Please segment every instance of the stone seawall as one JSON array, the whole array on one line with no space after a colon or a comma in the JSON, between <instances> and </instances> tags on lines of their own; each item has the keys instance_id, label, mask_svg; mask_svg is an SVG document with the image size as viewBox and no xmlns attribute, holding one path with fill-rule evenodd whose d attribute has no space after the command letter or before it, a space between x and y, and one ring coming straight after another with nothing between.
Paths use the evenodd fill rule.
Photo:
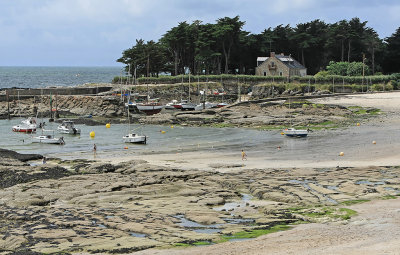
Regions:
<instances>
[{"instance_id":1,"label":"stone seawall","mask_svg":"<svg viewBox=\"0 0 400 255\"><path fill-rule=\"evenodd\" d=\"M9 96L9 100L18 99L18 98L22 99L31 98L35 96L48 95L93 95L109 91L114 87L110 86L99 86L97 87L65 87L34 89L15 89L17 88L9 89L4 89L4 93L0 95L0 102L7 100L6 94L7 92Z\"/></svg>"}]
</instances>

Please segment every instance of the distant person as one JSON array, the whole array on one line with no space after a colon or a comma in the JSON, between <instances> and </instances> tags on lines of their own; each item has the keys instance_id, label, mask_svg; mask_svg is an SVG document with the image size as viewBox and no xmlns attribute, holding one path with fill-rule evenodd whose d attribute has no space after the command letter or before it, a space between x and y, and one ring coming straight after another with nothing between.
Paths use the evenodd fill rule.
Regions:
<instances>
[{"instance_id":1,"label":"distant person","mask_svg":"<svg viewBox=\"0 0 400 255\"><path fill-rule=\"evenodd\" d=\"M45 164L46 164L46 159L45 155L42 159L42 163Z\"/></svg>"},{"instance_id":2,"label":"distant person","mask_svg":"<svg viewBox=\"0 0 400 255\"><path fill-rule=\"evenodd\" d=\"M242 157L242 161L245 160L247 160L247 155L242 148L241 153Z\"/></svg>"},{"instance_id":3,"label":"distant person","mask_svg":"<svg viewBox=\"0 0 400 255\"><path fill-rule=\"evenodd\" d=\"M95 143L93 146L93 155L95 159L96 157L96 153L97 155L96 151L97 153L97 147Z\"/></svg>"}]
</instances>

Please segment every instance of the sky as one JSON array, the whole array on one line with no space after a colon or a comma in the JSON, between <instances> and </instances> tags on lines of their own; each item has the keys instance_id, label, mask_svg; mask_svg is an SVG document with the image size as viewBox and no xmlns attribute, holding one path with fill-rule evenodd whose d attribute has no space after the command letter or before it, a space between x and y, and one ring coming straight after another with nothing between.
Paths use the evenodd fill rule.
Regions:
<instances>
[{"instance_id":1,"label":"sky","mask_svg":"<svg viewBox=\"0 0 400 255\"><path fill-rule=\"evenodd\" d=\"M135 39L153 40L157 41L167 31L182 21L189 21L200 20L204 23L214 23L219 18L240 16L241 20L246 22L244 30L254 33L259 33L269 27L274 27L280 24L294 26L317 19L330 23L334 23L343 19L349 20L354 17L359 17L361 21L368 21L367 26L373 28L382 39L391 35L400 25L400 0L15 0L14 0L0 0L0 66L123 66L115 61L122 56L122 51L135 45Z\"/></svg>"}]
</instances>

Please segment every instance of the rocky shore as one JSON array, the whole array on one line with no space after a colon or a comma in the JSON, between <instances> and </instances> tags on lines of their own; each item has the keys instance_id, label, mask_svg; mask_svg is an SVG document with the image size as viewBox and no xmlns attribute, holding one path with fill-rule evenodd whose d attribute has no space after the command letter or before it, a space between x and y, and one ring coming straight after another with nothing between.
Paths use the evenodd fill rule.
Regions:
<instances>
[{"instance_id":1,"label":"rocky shore","mask_svg":"<svg viewBox=\"0 0 400 255\"><path fill-rule=\"evenodd\" d=\"M265 88L264 86L253 86L252 96L245 94L240 98L247 101L237 103L237 90L242 88L243 92L250 90L250 85L244 85L230 84L226 86L216 83L207 83L192 86L192 101L200 102L200 90L206 88L210 94L207 100L221 102L221 96L212 94L213 91L224 91L226 100L231 105L220 109L209 109L198 111L162 110L161 113L150 116L140 113L131 112L131 123L156 124L168 125L172 124L177 125L201 126L206 125L220 127L228 127L278 128L289 125L307 127L312 127L319 124L332 123L336 126L354 116L356 110L337 105L312 103L313 98L330 96L321 92L314 92L307 96L297 91L288 90L281 92ZM84 123L89 125L104 124L108 122L119 123L126 123L127 111L125 104L126 98L122 99L119 93L123 90L133 89L128 86L122 87L116 85L108 92L104 92L94 95L76 95L38 96L19 100L13 97L9 106L10 117L36 116L45 118L50 116L50 104L52 106L54 118L75 118L77 123ZM159 98L163 105L181 93L181 98L188 98L188 89L186 85L175 84L173 85L149 85L135 86L132 91L138 93L148 93L153 98ZM8 118L8 105L4 100L0 105L0 118Z\"/></svg>"},{"instance_id":2,"label":"rocky shore","mask_svg":"<svg viewBox=\"0 0 400 255\"><path fill-rule=\"evenodd\" d=\"M182 170L151 164L142 160L124 162L116 165L81 160L63 161L51 158L46 165L32 160L30 165L21 161L9 151L9 156L0 158L1 185L0 194L0 250L5 254L73 253L78 252L127 253L152 248L171 248L181 246L212 244L234 239L253 238L261 234L285 229L295 223L304 222L336 222L344 225L356 212L346 208L347 205L379 198L394 198L399 195L400 179L397 167L339 168L302 168L241 170L240 166L229 173L214 171Z\"/></svg>"},{"instance_id":3,"label":"rocky shore","mask_svg":"<svg viewBox=\"0 0 400 255\"><path fill-rule=\"evenodd\" d=\"M342 124L353 117L360 115L356 113L359 109L327 104L316 104L308 100L296 98L289 99L284 98L280 100L266 101L249 101L233 104L224 108L208 109L198 111L164 110L160 113L149 116L142 113L131 113L131 123L149 124L202 126L229 127L246 127L267 129L278 128L289 125L307 127L311 128L329 123L335 126ZM109 122L116 123L126 123L127 113L123 103L119 97L113 96L57 96L57 112L53 112L56 118L65 119L63 118L75 119L76 124L101 125ZM33 98L11 103L10 109L11 117L31 116L46 117L50 116L49 106L51 97L44 97L42 102L37 102ZM0 102L0 116L7 119L7 102ZM371 108L364 112L364 116L377 109Z\"/></svg>"}]
</instances>

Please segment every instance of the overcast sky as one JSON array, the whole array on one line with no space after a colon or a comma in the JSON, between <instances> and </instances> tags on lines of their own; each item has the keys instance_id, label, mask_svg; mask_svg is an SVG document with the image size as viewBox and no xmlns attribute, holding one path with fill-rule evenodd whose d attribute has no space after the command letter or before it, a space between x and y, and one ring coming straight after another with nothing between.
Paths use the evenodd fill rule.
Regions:
<instances>
[{"instance_id":1,"label":"overcast sky","mask_svg":"<svg viewBox=\"0 0 400 255\"><path fill-rule=\"evenodd\" d=\"M242 21L246 22L244 29L252 33L259 33L269 27L274 27L280 24L289 24L293 27L297 24L319 19L329 23L333 23L343 19L358 17L363 21L368 21L367 26L374 28L382 39L389 36L400 26L400 0L395 0L0 0L0 66L121 66L116 61L121 55L123 50L132 47L135 43L135 39L157 40L168 30L182 21L188 21L201 20L205 23L213 23L216 19L227 16L232 17L239 15Z\"/></svg>"}]
</instances>

